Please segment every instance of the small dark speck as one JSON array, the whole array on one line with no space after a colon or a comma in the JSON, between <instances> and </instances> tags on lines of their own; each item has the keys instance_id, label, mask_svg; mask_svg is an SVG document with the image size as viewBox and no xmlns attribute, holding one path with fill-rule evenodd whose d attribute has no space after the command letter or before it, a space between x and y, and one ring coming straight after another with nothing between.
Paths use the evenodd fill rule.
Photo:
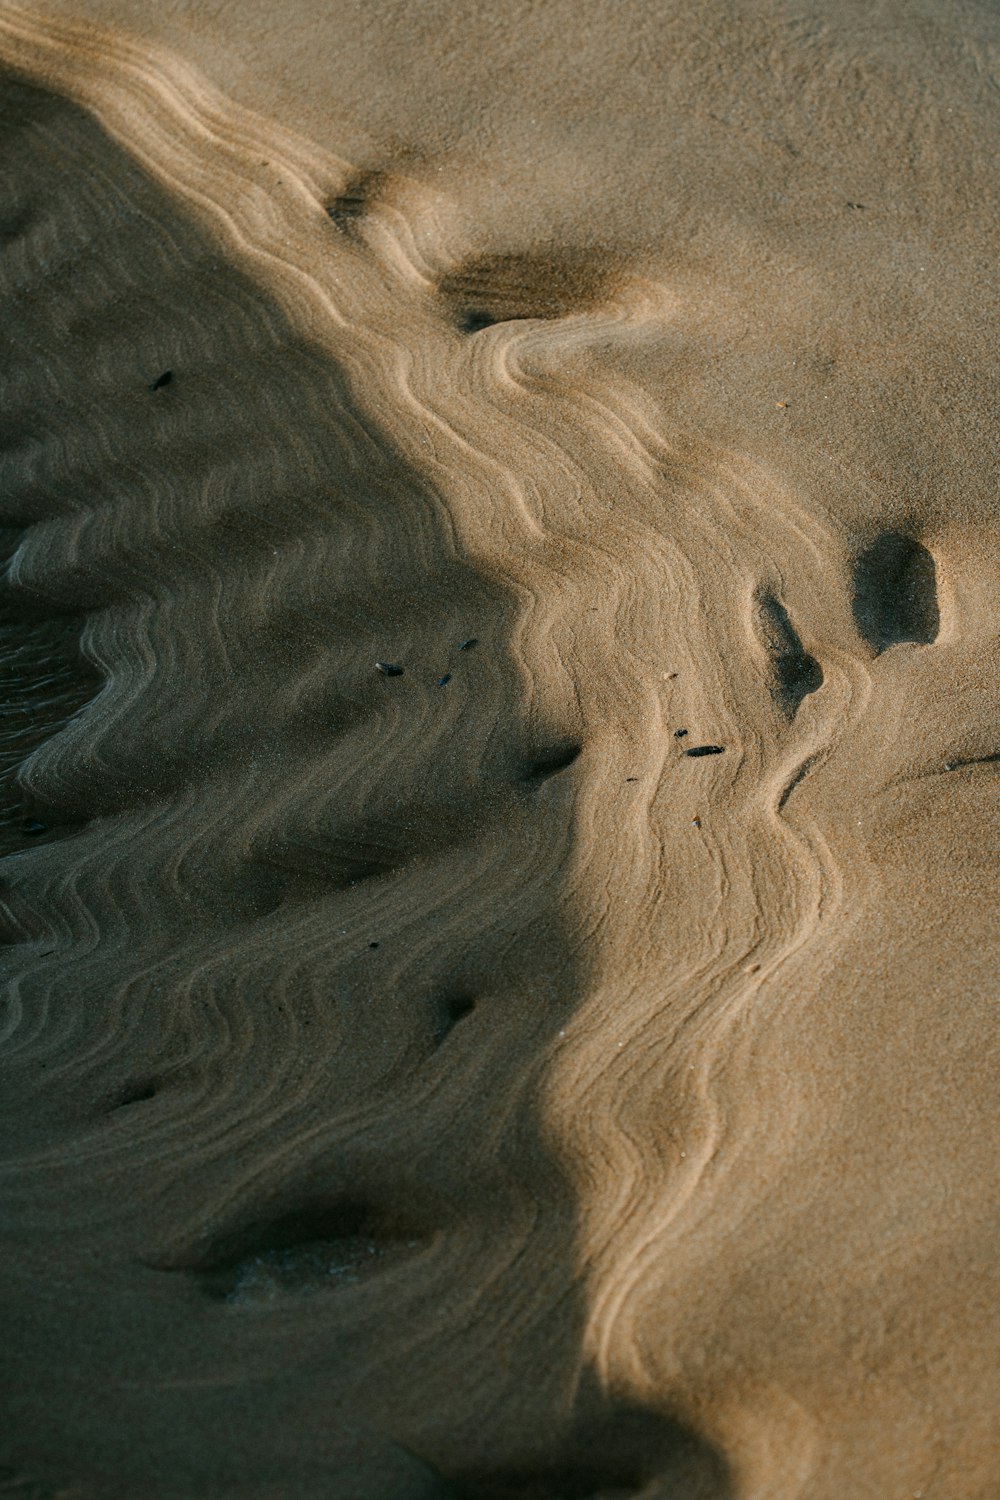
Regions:
<instances>
[{"instance_id":1,"label":"small dark speck","mask_svg":"<svg viewBox=\"0 0 1000 1500\"><path fill-rule=\"evenodd\" d=\"M944 770L948 772L955 770L957 766L957 762L953 761L946 761L944 764Z\"/></svg>"},{"instance_id":2,"label":"small dark speck","mask_svg":"<svg viewBox=\"0 0 1000 1500\"><path fill-rule=\"evenodd\" d=\"M625 778L626 782L634 782L638 781L638 778L634 776L629 777Z\"/></svg>"},{"instance_id":3,"label":"small dark speck","mask_svg":"<svg viewBox=\"0 0 1000 1500\"><path fill-rule=\"evenodd\" d=\"M679 728L674 731L674 738L682 738L688 735L688 731L686 728Z\"/></svg>"},{"instance_id":4,"label":"small dark speck","mask_svg":"<svg viewBox=\"0 0 1000 1500\"><path fill-rule=\"evenodd\" d=\"M377 670L386 677L397 677L403 675L404 669L401 665L378 661L375 664Z\"/></svg>"},{"instance_id":5,"label":"small dark speck","mask_svg":"<svg viewBox=\"0 0 1000 1500\"><path fill-rule=\"evenodd\" d=\"M378 941L373 941L369 943L369 949L378 949L380 945Z\"/></svg>"},{"instance_id":6,"label":"small dark speck","mask_svg":"<svg viewBox=\"0 0 1000 1500\"><path fill-rule=\"evenodd\" d=\"M35 835L43 833L47 831L48 825L36 819L26 819L22 825L23 833L30 835Z\"/></svg>"},{"instance_id":7,"label":"small dark speck","mask_svg":"<svg viewBox=\"0 0 1000 1500\"><path fill-rule=\"evenodd\" d=\"M168 385L173 380L173 372L168 369L162 373L148 385L149 391L154 392Z\"/></svg>"},{"instance_id":8,"label":"small dark speck","mask_svg":"<svg viewBox=\"0 0 1000 1500\"><path fill-rule=\"evenodd\" d=\"M688 757L693 758L724 753L725 747L717 745L702 745L689 748L683 753Z\"/></svg>"},{"instance_id":9,"label":"small dark speck","mask_svg":"<svg viewBox=\"0 0 1000 1500\"><path fill-rule=\"evenodd\" d=\"M856 210L865 210L867 206L858 202L849 201L845 204L848 208Z\"/></svg>"},{"instance_id":10,"label":"small dark speck","mask_svg":"<svg viewBox=\"0 0 1000 1500\"><path fill-rule=\"evenodd\" d=\"M466 639L459 644L458 649L464 651L471 649L478 644L478 639L474 637Z\"/></svg>"},{"instance_id":11,"label":"small dark speck","mask_svg":"<svg viewBox=\"0 0 1000 1500\"><path fill-rule=\"evenodd\" d=\"M438 680L437 685L441 687L445 686L451 679L451 673L446 673Z\"/></svg>"}]
</instances>

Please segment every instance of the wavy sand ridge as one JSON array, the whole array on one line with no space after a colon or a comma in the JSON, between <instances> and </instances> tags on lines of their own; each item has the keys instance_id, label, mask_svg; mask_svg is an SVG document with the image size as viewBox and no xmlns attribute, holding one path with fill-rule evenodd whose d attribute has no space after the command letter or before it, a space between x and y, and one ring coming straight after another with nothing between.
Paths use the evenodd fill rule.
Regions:
<instances>
[{"instance_id":1,"label":"wavy sand ridge","mask_svg":"<svg viewBox=\"0 0 1000 1500\"><path fill-rule=\"evenodd\" d=\"M864 1161L884 1123L865 1063L891 1034L917 1060L935 1016L888 1009L848 1033L844 953L875 974L894 945L913 787L930 781L919 861L967 879L968 910L980 899L968 864L926 832L964 777L980 799L994 752L971 712L943 761L928 723L956 681L971 703L993 646L988 568L968 569L940 517L875 515L856 536L802 478L621 376L690 314L691 289L601 252L495 251L462 244L439 197L395 171L365 171L223 101L186 64L121 38L5 10L4 148L16 166L1 276L14 346L5 398L5 525L19 532L6 577L15 649L42 663L32 737L12 741L22 792L4 876L14 963L5 1021L12 1346L20 1350L11 1474L89 1494L557 1497L884 1494L887 1473L919 1486L949 1433L953 1495L986 1495L988 1411L927 1408L927 1385L884 1373L947 1357L934 1323L959 1316L930 1261L949 1249L982 1276L978 1217L914 1235L968 1118L929 1113L896 1163L891 1212ZM898 717L867 770L856 747L891 710ZM972 1065L980 1011L958 1050ZM844 475L824 446L816 473Z\"/></svg>"}]
</instances>

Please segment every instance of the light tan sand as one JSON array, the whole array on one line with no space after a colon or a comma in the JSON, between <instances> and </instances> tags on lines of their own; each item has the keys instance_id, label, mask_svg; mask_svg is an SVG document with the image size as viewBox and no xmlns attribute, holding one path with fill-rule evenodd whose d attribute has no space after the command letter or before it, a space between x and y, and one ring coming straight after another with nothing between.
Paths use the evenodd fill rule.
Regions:
<instances>
[{"instance_id":1,"label":"light tan sand","mask_svg":"<svg viewBox=\"0 0 1000 1500\"><path fill-rule=\"evenodd\" d=\"M96 1500L993 1500L1000 1494L997 1161L998 587L996 396L1000 15L993 4L524 0L480 4L67 2L0 9L3 530L10 562L3 608L7 982L2 1035L2 1496Z\"/></svg>"}]
</instances>

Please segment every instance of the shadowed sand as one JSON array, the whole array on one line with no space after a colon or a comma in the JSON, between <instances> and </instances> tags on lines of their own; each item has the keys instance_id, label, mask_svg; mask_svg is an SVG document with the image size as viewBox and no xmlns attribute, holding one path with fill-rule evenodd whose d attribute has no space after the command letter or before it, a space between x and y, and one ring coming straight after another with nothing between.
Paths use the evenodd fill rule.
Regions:
<instances>
[{"instance_id":1,"label":"shadowed sand","mask_svg":"<svg viewBox=\"0 0 1000 1500\"><path fill-rule=\"evenodd\" d=\"M113 4L0 11L0 274L4 335L1 647L8 670L2 743L4 1372L0 1494L411 1500L807 1500L920 1495L987 1500L997 1469L995 1050L998 724L994 206L982 189L997 131L996 18L970 7L948 28L894 7L742 19L715 6L708 41L692 10L594 9L572 72L553 9L457 17L451 52L412 15L402 44L388 7L369 13L384 59L357 19L300 9L283 39L249 9L224 68L223 27L168 6L156 26ZM574 100L604 51L633 125ZM350 83L324 108L318 81L335 45ZM414 82L436 76L434 111Z\"/></svg>"}]
</instances>

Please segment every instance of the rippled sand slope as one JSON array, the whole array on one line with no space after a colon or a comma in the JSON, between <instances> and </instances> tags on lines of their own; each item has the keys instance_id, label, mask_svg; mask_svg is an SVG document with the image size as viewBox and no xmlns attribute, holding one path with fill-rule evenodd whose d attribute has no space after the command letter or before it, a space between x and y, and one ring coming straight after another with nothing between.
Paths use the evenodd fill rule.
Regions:
<instances>
[{"instance_id":1,"label":"rippled sand slope","mask_svg":"<svg viewBox=\"0 0 1000 1500\"><path fill-rule=\"evenodd\" d=\"M3 1364L0 1496L120 1500L992 1500L998 1471L997 1054L1000 719L996 371L1000 22L990 6L500 5L497 10L296 5L209 14L80 1L0 10L0 523L7 569L0 599L0 890L5 961L0 1060Z\"/></svg>"}]
</instances>

